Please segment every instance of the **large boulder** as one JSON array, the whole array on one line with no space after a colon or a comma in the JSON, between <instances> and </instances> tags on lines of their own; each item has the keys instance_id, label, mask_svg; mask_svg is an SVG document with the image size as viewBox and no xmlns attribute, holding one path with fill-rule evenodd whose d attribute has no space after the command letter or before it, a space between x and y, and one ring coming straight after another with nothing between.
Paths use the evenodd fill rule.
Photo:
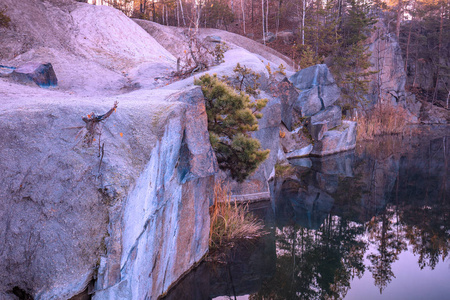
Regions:
<instances>
[{"instance_id":1,"label":"large boulder","mask_svg":"<svg viewBox=\"0 0 450 300\"><path fill-rule=\"evenodd\" d=\"M301 112L302 116L309 116L313 115L322 110L326 108L319 94L319 89L317 85L311 88L301 91L297 100L294 105L295 109Z\"/></svg>"},{"instance_id":2,"label":"large boulder","mask_svg":"<svg viewBox=\"0 0 450 300\"><path fill-rule=\"evenodd\" d=\"M327 124L328 123L323 122L320 122L316 123L309 123L307 127L312 139L315 141L321 140L328 129Z\"/></svg>"},{"instance_id":3,"label":"large boulder","mask_svg":"<svg viewBox=\"0 0 450 300\"><path fill-rule=\"evenodd\" d=\"M311 140L304 134L304 129L302 126L292 131L288 131L282 124L280 127L280 145L282 150L286 153L290 153L296 150L307 146L311 144Z\"/></svg>"},{"instance_id":4,"label":"large boulder","mask_svg":"<svg viewBox=\"0 0 450 300\"><path fill-rule=\"evenodd\" d=\"M331 73L328 68L325 64L318 64L301 70L292 75L289 79L294 85L297 88L301 90L309 89L315 86L321 85L324 86L330 86L335 85L335 81Z\"/></svg>"},{"instance_id":5,"label":"large boulder","mask_svg":"<svg viewBox=\"0 0 450 300\"><path fill-rule=\"evenodd\" d=\"M41 87L53 87L57 85L57 78L51 63L46 63L28 62L14 69L9 76L15 81L24 84L36 84Z\"/></svg>"},{"instance_id":6,"label":"large boulder","mask_svg":"<svg viewBox=\"0 0 450 300\"><path fill-rule=\"evenodd\" d=\"M340 98L340 90L327 66L324 63L319 65L315 65L299 71L290 77L289 79L296 88L302 90L297 100L296 105L301 108L302 116L310 116L334 104Z\"/></svg>"}]
</instances>

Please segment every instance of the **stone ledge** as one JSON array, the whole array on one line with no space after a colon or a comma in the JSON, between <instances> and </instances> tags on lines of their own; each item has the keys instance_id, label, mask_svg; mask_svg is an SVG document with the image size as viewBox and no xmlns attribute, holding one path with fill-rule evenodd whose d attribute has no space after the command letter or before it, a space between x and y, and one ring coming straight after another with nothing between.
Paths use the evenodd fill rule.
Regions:
<instances>
[{"instance_id":1,"label":"stone ledge","mask_svg":"<svg viewBox=\"0 0 450 300\"><path fill-rule=\"evenodd\" d=\"M270 192L262 192L260 193L245 194L239 195L235 195L231 196L231 199L234 201L239 202L243 202L250 203L263 201L270 200Z\"/></svg>"}]
</instances>

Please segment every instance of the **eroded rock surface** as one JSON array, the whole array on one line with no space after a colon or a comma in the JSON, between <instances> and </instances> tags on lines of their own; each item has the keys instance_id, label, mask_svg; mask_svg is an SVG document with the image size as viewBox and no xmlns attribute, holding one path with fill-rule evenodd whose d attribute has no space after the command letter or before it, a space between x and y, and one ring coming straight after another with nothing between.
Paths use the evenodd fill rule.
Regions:
<instances>
[{"instance_id":1,"label":"eroded rock surface","mask_svg":"<svg viewBox=\"0 0 450 300\"><path fill-rule=\"evenodd\" d=\"M309 67L298 72L291 76L289 79L297 89L300 89L301 91L296 104L301 108L302 116L309 116L313 115L335 103L340 98L340 90L336 84L332 75L326 65L322 64Z\"/></svg>"},{"instance_id":2,"label":"eroded rock surface","mask_svg":"<svg viewBox=\"0 0 450 300\"><path fill-rule=\"evenodd\" d=\"M404 62L402 57L401 50L395 35L390 32L382 19L379 19L375 25L375 29L369 38L368 45L368 50L372 53L369 60L372 66L368 69L377 73L370 76L370 86L367 98L373 105L378 101L389 101L393 104L400 104L404 103L406 94L405 92L406 74L404 67Z\"/></svg>"}]
</instances>

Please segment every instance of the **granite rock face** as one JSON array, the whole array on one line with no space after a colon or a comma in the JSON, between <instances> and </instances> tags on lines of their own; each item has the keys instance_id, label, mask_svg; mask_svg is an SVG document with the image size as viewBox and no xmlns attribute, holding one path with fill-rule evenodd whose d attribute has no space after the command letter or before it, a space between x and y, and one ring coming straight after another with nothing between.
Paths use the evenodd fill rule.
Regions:
<instances>
[{"instance_id":1,"label":"granite rock face","mask_svg":"<svg viewBox=\"0 0 450 300\"><path fill-rule=\"evenodd\" d=\"M176 58L140 26L112 7L90 5L69 0L23 1L4 0L12 26L0 29L2 38L0 53L1 65L17 67L29 61L51 62L58 76L58 89L41 89L34 85L22 85L3 77L14 71L0 66L0 126L1 130L0 195L0 268L5 271L0 274L0 299L15 299L12 290L20 290L36 299L69 299L83 291L89 284L93 299L156 299L163 294L186 272L203 258L208 249L209 227L209 207L212 201L216 160L210 145L203 97L199 87L193 87L193 76L170 84L163 79L176 67ZM238 61L259 73L267 73L265 64L289 66L282 55L251 40L224 31L204 29L201 34L205 36L217 36L231 45L225 56L226 63L214 67L208 72L231 75ZM271 138L278 135L281 111L279 102L272 102L257 134L271 152L271 157L261 169L262 188L266 187L279 153L278 141ZM91 148L82 143L87 133L81 118L94 111L98 116L110 110L115 101L119 102L117 110L101 126L102 137L97 136ZM183 35L174 35L171 41L163 34L161 39L182 53ZM163 33L173 31L163 26Z\"/></svg>"},{"instance_id":2,"label":"granite rock face","mask_svg":"<svg viewBox=\"0 0 450 300\"><path fill-rule=\"evenodd\" d=\"M102 271L103 279L115 278L115 281L103 280L104 286L99 285L93 299L153 299L166 292L173 283L190 268L201 260L208 250L209 224L209 208L212 198L214 175L217 171L215 155L209 143L206 114L203 96L199 86L185 93L172 96L179 99L175 103L183 103L181 118L170 118L166 124L164 134L152 150L149 161L126 199L123 210L123 228L114 234L121 235L121 256L109 260L109 266ZM146 280L138 280L146 273Z\"/></svg>"},{"instance_id":3,"label":"granite rock face","mask_svg":"<svg viewBox=\"0 0 450 300\"><path fill-rule=\"evenodd\" d=\"M95 105L90 98L71 98L68 94L58 100L31 95L2 99L0 155L2 155L0 180L1 186L0 236L3 242L0 246L0 267L8 272L0 273L0 291L13 300L11 292L16 286L37 299L68 299L84 290L95 275L98 279L93 290L95 299L143 299L147 296L155 299L205 255L208 249L209 211L214 175L217 170L215 157L209 142L203 96L199 87L183 91L136 92L115 98L119 103L118 109L104 123L101 139L104 143L104 154L100 159L98 146L87 147L82 143L84 134L82 116L93 111L103 113L112 107L113 99L103 99ZM137 280L145 275L146 280Z\"/></svg>"},{"instance_id":4,"label":"granite rock face","mask_svg":"<svg viewBox=\"0 0 450 300\"><path fill-rule=\"evenodd\" d=\"M336 127L341 125L342 119L342 112L340 107L336 105L334 105L326 108L326 109L319 112L311 117L310 122L312 124L320 123L324 123L326 124L328 129L332 129Z\"/></svg>"},{"instance_id":5,"label":"granite rock face","mask_svg":"<svg viewBox=\"0 0 450 300\"><path fill-rule=\"evenodd\" d=\"M342 125L342 112L340 107L334 104L338 99L340 95L340 90L337 86L331 73L326 65L316 65L299 71L290 77L293 87L288 86L287 91L282 98L282 119L287 128L291 126L292 131L288 133L282 132L287 138L281 140L282 147L288 158L301 157L309 154L319 156L345 151L354 148L356 144L356 123L354 125ZM308 133L303 132L303 134L292 126L297 123L292 120L302 120L306 125ZM305 141L306 134L314 141L314 146L308 147L298 141ZM302 90L296 100L291 96L296 94L290 90L295 88ZM303 136L303 139L297 137L293 140L294 132Z\"/></svg>"},{"instance_id":6,"label":"granite rock face","mask_svg":"<svg viewBox=\"0 0 450 300\"><path fill-rule=\"evenodd\" d=\"M99 171L99 160L95 151L76 146L74 142L77 131L64 128L74 125L80 125L83 113L95 107L100 111L106 110L104 105L81 106L76 109L69 109L63 105L53 106L43 104L26 107L8 107L2 99L3 105L0 116L0 154L3 158L0 162L0 199L0 237L3 241L0 245L0 267L3 271L0 275L0 291L10 292L16 287L23 290L37 299L67 299L83 290L92 277L97 259L103 251L102 241L106 233L108 222L108 200L99 191L102 187L98 180L99 172L104 172L103 168ZM104 167L115 168L106 162L110 157L106 154Z\"/></svg>"},{"instance_id":7,"label":"granite rock face","mask_svg":"<svg viewBox=\"0 0 450 300\"><path fill-rule=\"evenodd\" d=\"M296 88L301 90L300 94L295 105L301 108L302 116L309 116L313 115L335 103L340 98L340 90L336 84L332 75L327 66L323 64L319 65L315 65L299 71L290 77L289 79Z\"/></svg>"},{"instance_id":8,"label":"granite rock face","mask_svg":"<svg viewBox=\"0 0 450 300\"><path fill-rule=\"evenodd\" d=\"M372 53L369 60L372 66L367 70L377 72L370 76L370 82L369 93L367 97L371 104L375 104L379 99L383 99L389 101L393 104L404 103L406 94L405 91L406 76L401 49L395 36L388 29L384 21L380 18L375 25L375 29L369 38L368 45L368 50Z\"/></svg>"}]
</instances>

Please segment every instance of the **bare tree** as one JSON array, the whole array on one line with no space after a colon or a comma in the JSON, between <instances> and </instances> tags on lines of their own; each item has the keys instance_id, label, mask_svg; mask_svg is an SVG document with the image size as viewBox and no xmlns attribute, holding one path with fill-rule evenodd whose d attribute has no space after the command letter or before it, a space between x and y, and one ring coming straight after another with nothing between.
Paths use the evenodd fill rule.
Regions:
<instances>
[{"instance_id":1,"label":"bare tree","mask_svg":"<svg viewBox=\"0 0 450 300\"><path fill-rule=\"evenodd\" d=\"M245 9L243 0L241 0L242 17L243 19L243 30L244 34L246 33L245 14Z\"/></svg>"},{"instance_id":2,"label":"bare tree","mask_svg":"<svg viewBox=\"0 0 450 300\"><path fill-rule=\"evenodd\" d=\"M264 0L261 0L262 6L262 10L261 8L262 14L262 18L263 34L263 41L264 45L266 44L266 40L265 39L266 35L265 26L265 22L264 5Z\"/></svg>"},{"instance_id":3,"label":"bare tree","mask_svg":"<svg viewBox=\"0 0 450 300\"><path fill-rule=\"evenodd\" d=\"M302 45L305 45L305 32L304 28L305 26L306 8L306 0L302 0L302 25L301 29L302 39Z\"/></svg>"},{"instance_id":4,"label":"bare tree","mask_svg":"<svg viewBox=\"0 0 450 300\"><path fill-rule=\"evenodd\" d=\"M439 84L440 70L440 62L442 46L443 27L444 11L444 1L440 0L440 21L439 32L438 51L437 66L436 77L436 81L432 100L432 104L434 104L434 103L437 98Z\"/></svg>"},{"instance_id":5,"label":"bare tree","mask_svg":"<svg viewBox=\"0 0 450 300\"><path fill-rule=\"evenodd\" d=\"M402 0L398 0L397 10L396 21L396 35L397 39L399 39L400 33L400 27L402 19L403 9L403 2Z\"/></svg>"}]
</instances>

